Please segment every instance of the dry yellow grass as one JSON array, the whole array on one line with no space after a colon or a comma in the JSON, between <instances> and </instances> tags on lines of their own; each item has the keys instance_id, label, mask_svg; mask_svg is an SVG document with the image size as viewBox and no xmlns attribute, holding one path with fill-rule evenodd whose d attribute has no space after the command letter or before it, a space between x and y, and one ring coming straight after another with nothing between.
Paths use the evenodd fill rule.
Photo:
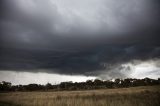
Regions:
<instances>
[{"instance_id":1,"label":"dry yellow grass","mask_svg":"<svg viewBox=\"0 0 160 106\"><path fill-rule=\"evenodd\" d=\"M50 92L21 92L5 93L1 93L0 96L0 106L160 106L160 86L149 86L147 87L135 87L131 88L111 89L98 90L82 91L68 91Z\"/></svg>"}]
</instances>

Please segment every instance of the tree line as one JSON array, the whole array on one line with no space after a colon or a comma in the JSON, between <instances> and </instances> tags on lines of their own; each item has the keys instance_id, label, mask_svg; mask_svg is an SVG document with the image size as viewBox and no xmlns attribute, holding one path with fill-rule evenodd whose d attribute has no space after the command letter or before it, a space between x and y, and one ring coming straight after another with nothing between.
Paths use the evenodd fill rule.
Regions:
<instances>
[{"instance_id":1,"label":"tree line","mask_svg":"<svg viewBox=\"0 0 160 106\"><path fill-rule=\"evenodd\" d=\"M70 90L88 90L99 89L116 88L134 87L139 86L145 86L160 85L160 78L156 79L145 78L143 79L136 79L128 78L126 79L115 79L114 81L110 80L105 80L105 81L98 79L92 80L88 80L85 82L75 82L73 83L72 81L66 82L60 82L62 83L55 85L50 84L52 83L48 83L45 85L36 84L20 85L13 85L9 82L4 81L0 82L0 92L17 91L53 91Z\"/></svg>"}]
</instances>

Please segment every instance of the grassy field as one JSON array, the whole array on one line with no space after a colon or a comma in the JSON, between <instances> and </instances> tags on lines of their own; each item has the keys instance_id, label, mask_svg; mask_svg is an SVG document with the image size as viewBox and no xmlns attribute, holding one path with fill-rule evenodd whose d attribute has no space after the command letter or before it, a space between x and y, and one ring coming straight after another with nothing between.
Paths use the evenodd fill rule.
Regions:
<instances>
[{"instance_id":1,"label":"grassy field","mask_svg":"<svg viewBox=\"0 0 160 106\"><path fill-rule=\"evenodd\" d=\"M130 88L110 89L95 90L85 91L68 91L50 92L22 92L4 93L0 93L0 106L160 106L160 86L148 86L144 87L134 87Z\"/></svg>"}]
</instances>

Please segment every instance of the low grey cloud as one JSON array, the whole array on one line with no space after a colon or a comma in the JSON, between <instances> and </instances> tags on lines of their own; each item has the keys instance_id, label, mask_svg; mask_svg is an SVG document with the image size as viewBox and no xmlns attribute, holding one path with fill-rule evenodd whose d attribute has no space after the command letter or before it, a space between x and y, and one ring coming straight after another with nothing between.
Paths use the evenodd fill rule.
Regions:
<instances>
[{"instance_id":1,"label":"low grey cloud","mask_svg":"<svg viewBox=\"0 0 160 106\"><path fill-rule=\"evenodd\" d=\"M0 12L2 13L0 16L0 29L1 33L0 38L0 70L28 71L35 72L36 69L43 69L53 71L54 73L67 74L74 74L95 75L95 76L102 72L107 71L111 74L116 76L117 75L124 76L123 72L119 72L119 68L123 68L122 64L128 63L134 60L140 60L144 61L158 59L160 55L160 25L159 21L160 17L160 2L157 0L131 0L133 1L125 0L118 1L112 0L64 0L58 1L60 0L16 0L12 1L8 0L0 0ZM130 70L128 68L124 70Z\"/></svg>"}]
</instances>

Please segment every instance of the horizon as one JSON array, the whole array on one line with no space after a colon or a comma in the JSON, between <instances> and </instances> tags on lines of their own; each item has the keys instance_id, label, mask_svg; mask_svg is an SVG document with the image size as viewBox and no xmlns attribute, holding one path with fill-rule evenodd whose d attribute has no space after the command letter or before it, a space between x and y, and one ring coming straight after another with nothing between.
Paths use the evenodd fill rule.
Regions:
<instances>
[{"instance_id":1,"label":"horizon","mask_svg":"<svg viewBox=\"0 0 160 106\"><path fill-rule=\"evenodd\" d=\"M104 80L97 78L93 79L89 79L82 81L71 81L67 80L69 81L64 81L57 83L52 83L48 82L43 84L41 83L42 84L38 83L34 83L34 82L26 84L14 84L8 81L0 81L0 84L4 85L2 84L6 83L10 86L12 87L15 86L20 86L18 85L26 86L34 84L32 85L38 85L47 86L48 84L53 86L56 85L56 86L66 83L76 84L79 83L83 83L87 84L87 82L91 82L93 83L97 81L98 79L98 81L102 81L103 83L105 82L109 82L107 81L112 82L115 84L117 84L116 81L117 80L119 80L118 85L120 85L123 83L121 82L126 83L128 83L124 81L126 80L130 80L130 83L134 83L134 81L142 80L144 81L142 85L140 84L138 85L130 85L130 87L143 86L147 86L151 85L149 86L159 85L159 82L160 78L155 78L157 79L146 77L144 78L138 78L140 79L134 78L120 78L112 79ZM125 85L121 86L125 88L126 87ZM146 84L147 85L143 85L145 82ZM153 82L156 81L158 82ZM112 87L114 87L113 85ZM146 79L146 82L145 81ZM10 84L12 85L9 85ZM107 88L107 85L106 86Z\"/></svg>"}]
</instances>

